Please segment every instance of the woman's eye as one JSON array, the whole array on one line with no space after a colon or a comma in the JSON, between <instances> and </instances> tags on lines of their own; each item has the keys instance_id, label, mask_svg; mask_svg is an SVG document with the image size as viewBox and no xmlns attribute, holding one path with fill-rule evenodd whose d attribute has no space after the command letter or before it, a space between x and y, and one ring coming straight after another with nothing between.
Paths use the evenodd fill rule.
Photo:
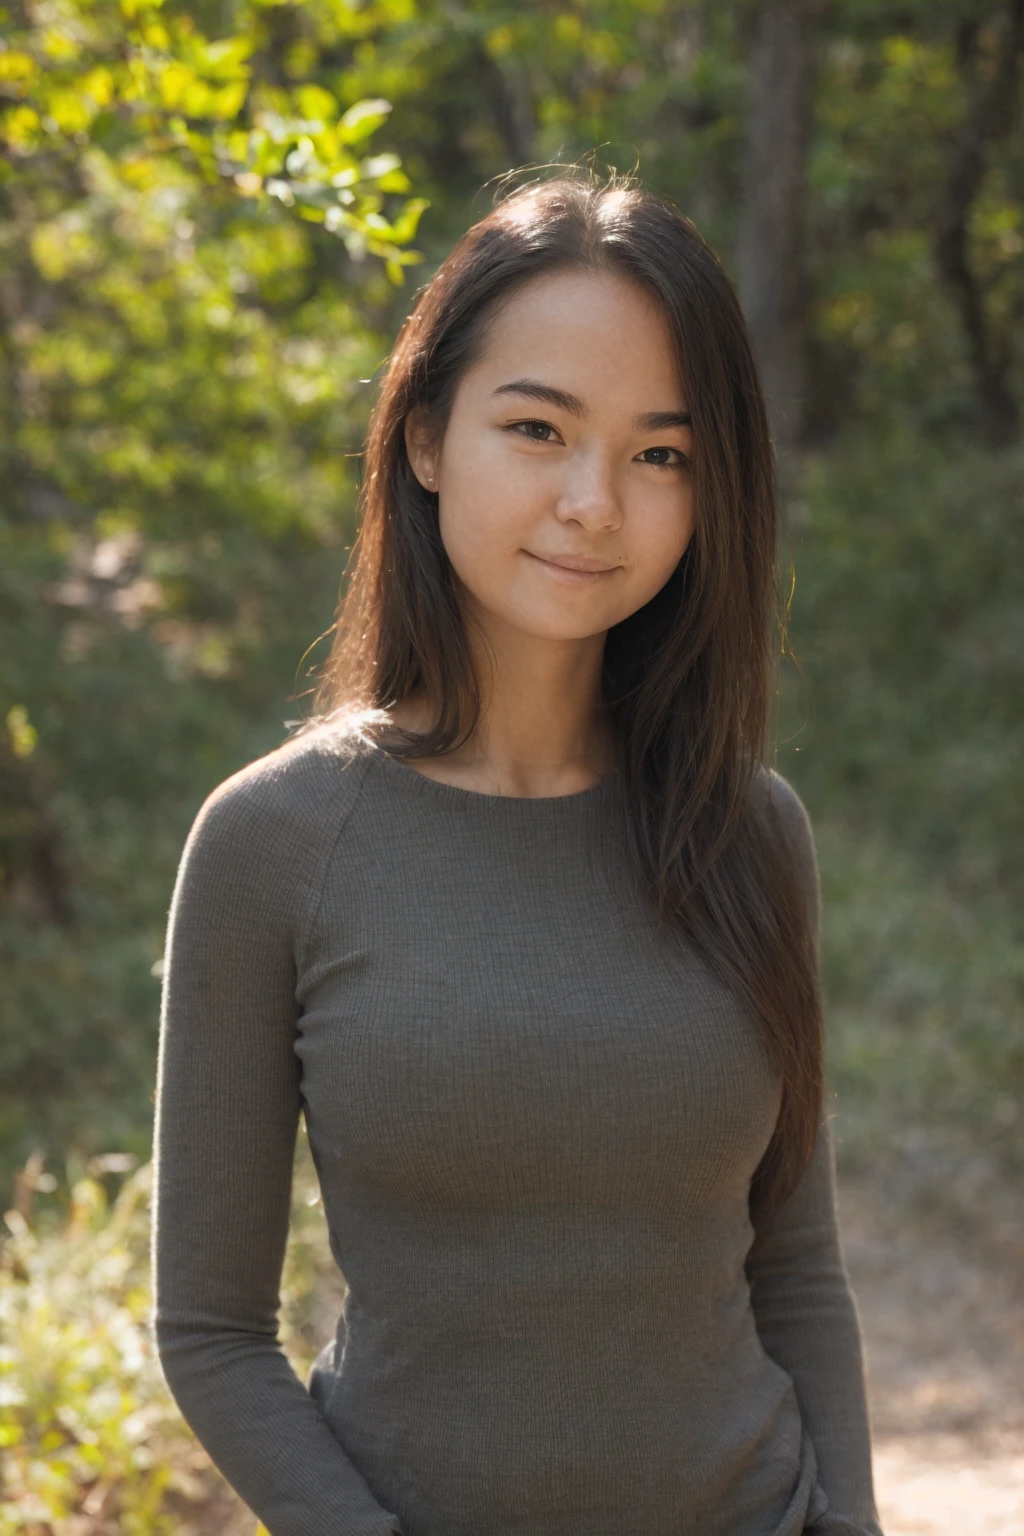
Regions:
<instances>
[{"instance_id":1,"label":"woman's eye","mask_svg":"<svg viewBox=\"0 0 1024 1536\"><path fill-rule=\"evenodd\" d=\"M548 437L536 436L533 429L538 429L542 434L555 431L551 424L540 420L529 420L510 424L509 430L526 436L535 441L549 441Z\"/></svg>"},{"instance_id":2,"label":"woman's eye","mask_svg":"<svg viewBox=\"0 0 1024 1536\"><path fill-rule=\"evenodd\" d=\"M644 451L643 458L645 462L655 468L674 469L684 469L690 467L690 461L680 450L669 447L655 447ZM645 457L649 455L668 456L674 454L678 456L676 462L667 457L660 457L656 459Z\"/></svg>"},{"instance_id":3,"label":"woman's eye","mask_svg":"<svg viewBox=\"0 0 1024 1536\"><path fill-rule=\"evenodd\" d=\"M692 463L680 450L673 447L654 447L643 451L641 460L652 467L660 469L689 469ZM550 442L554 440L551 435L557 430L551 424L537 418L508 424L506 430L525 437L529 440L537 442Z\"/></svg>"}]
</instances>

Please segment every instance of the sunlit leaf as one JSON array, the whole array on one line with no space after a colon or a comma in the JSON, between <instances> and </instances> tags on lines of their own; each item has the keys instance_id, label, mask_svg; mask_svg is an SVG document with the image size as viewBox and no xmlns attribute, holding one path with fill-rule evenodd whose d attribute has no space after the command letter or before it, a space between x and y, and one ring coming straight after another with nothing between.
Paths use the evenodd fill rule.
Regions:
<instances>
[{"instance_id":1,"label":"sunlit leaf","mask_svg":"<svg viewBox=\"0 0 1024 1536\"><path fill-rule=\"evenodd\" d=\"M15 150L25 151L38 140L41 130L40 116L35 109L27 105L19 105L0 116L0 137L4 140Z\"/></svg>"},{"instance_id":2,"label":"sunlit leaf","mask_svg":"<svg viewBox=\"0 0 1024 1536\"><path fill-rule=\"evenodd\" d=\"M308 84L299 87L295 94L296 102L303 119L317 119L327 122L335 121L339 115L338 105L334 97L320 85Z\"/></svg>"},{"instance_id":3,"label":"sunlit leaf","mask_svg":"<svg viewBox=\"0 0 1024 1536\"><path fill-rule=\"evenodd\" d=\"M203 72L212 80L229 81L241 76L247 79L249 74L248 61L253 51L254 41L251 36L239 35L204 44L202 54Z\"/></svg>"},{"instance_id":4,"label":"sunlit leaf","mask_svg":"<svg viewBox=\"0 0 1024 1536\"><path fill-rule=\"evenodd\" d=\"M12 49L7 51L0 51L0 82L7 84L26 84L37 76L38 68L34 59L29 54Z\"/></svg>"},{"instance_id":5,"label":"sunlit leaf","mask_svg":"<svg viewBox=\"0 0 1024 1536\"><path fill-rule=\"evenodd\" d=\"M230 119L235 117L241 109L248 93L248 82L244 79L222 87L214 93L211 99L210 112L211 116L221 119Z\"/></svg>"},{"instance_id":6,"label":"sunlit leaf","mask_svg":"<svg viewBox=\"0 0 1024 1536\"><path fill-rule=\"evenodd\" d=\"M339 131L343 142L347 144L360 143L371 135L385 120L392 109L390 102L381 98L373 98L356 103L345 112L339 123Z\"/></svg>"}]
</instances>

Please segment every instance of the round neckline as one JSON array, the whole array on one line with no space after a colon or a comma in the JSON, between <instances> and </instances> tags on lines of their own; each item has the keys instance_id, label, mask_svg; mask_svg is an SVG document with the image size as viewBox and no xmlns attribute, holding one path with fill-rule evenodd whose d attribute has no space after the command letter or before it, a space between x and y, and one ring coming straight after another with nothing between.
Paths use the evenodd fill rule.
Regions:
<instances>
[{"instance_id":1,"label":"round neckline","mask_svg":"<svg viewBox=\"0 0 1024 1536\"><path fill-rule=\"evenodd\" d=\"M391 778L393 782L419 794L432 797L441 803L468 809L474 807L521 816L549 816L577 809L584 810L605 800L618 777L616 770L586 789L561 795L541 796L521 796L490 793L453 785L431 778L393 756L371 738L358 731L359 741L371 752L372 757Z\"/></svg>"}]
</instances>

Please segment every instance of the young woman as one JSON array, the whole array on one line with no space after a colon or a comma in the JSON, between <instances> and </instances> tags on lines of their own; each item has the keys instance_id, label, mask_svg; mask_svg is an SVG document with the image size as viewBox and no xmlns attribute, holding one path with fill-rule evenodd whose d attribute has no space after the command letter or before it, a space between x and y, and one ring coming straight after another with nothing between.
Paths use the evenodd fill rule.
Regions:
<instances>
[{"instance_id":1,"label":"young woman","mask_svg":"<svg viewBox=\"0 0 1024 1536\"><path fill-rule=\"evenodd\" d=\"M686 218L633 183L569 174L517 190L467 233L419 296L392 353L371 423L355 567L310 725L213 790L186 842L168 919L155 1132L154 1329L170 1390L210 1457L275 1536L878 1536L858 1321L838 1243L817 972L818 882L810 824L795 791L765 764L779 620L772 448L742 311L716 258ZM349 1288L337 1336L302 1384L277 1342L277 1311L299 1111L318 1170L333 1252Z\"/></svg>"}]
</instances>

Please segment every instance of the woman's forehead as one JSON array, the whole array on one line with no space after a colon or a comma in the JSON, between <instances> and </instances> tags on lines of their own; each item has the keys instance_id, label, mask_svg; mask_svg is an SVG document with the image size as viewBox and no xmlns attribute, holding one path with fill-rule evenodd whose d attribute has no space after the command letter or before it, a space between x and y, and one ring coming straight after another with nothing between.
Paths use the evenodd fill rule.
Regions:
<instances>
[{"instance_id":1,"label":"woman's forehead","mask_svg":"<svg viewBox=\"0 0 1024 1536\"><path fill-rule=\"evenodd\" d=\"M657 300L637 283L613 273L573 269L542 275L525 284L501 306L490 321L472 369L474 392L482 386L489 392L511 391L517 379L538 383L552 391L547 403L582 416L610 396L635 399L630 412L683 412L686 406L673 332Z\"/></svg>"}]
</instances>

